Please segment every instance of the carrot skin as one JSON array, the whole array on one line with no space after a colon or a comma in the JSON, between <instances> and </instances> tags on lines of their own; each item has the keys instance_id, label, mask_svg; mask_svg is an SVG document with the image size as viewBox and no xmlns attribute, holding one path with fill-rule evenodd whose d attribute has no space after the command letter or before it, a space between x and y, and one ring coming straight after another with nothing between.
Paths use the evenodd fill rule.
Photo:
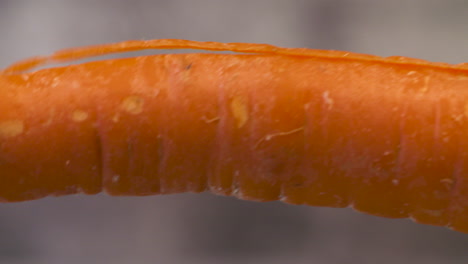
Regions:
<instances>
[{"instance_id":1,"label":"carrot skin","mask_svg":"<svg viewBox=\"0 0 468 264\"><path fill-rule=\"evenodd\" d=\"M100 179L99 158L94 142L96 138L92 120L94 111L92 102L86 100L89 92L86 88L82 89L74 84L55 79L57 71L49 71L46 77L41 74L27 76L23 79L5 77L1 77L2 96L0 105L0 127L2 139L0 143L0 169L1 181L5 183L0 185L1 201L20 201L40 198L46 196L71 194L79 192L94 194L101 191ZM85 96L77 97L73 96L77 90Z\"/></svg>"},{"instance_id":2,"label":"carrot skin","mask_svg":"<svg viewBox=\"0 0 468 264\"><path fill-rule=\"evenodd\" d=\"M466 65L450 66L402 58L384 60L373 56L355 55L339 57L335 52L313 52L309 50L275 49L270 46L259 46L256 55L188 54L158 55L96 62L46 69L31 73L16 72L43 61L39 59L10 67L0 77L0 136L0 180L9 184L0 185L1 201L23 201L47 196L80 193L95 194L103 190L112 195L146 195L205 191L257 201L281 200L288 203L335 207L351 206L362 212L393 218L410 217L420 223L447 226L455 230L468 233L468 143L466 138L468 119L466 99L468 95L468 69ZM59 54L55 58L77 57L106 52L98 49ZM208 49L225 49L213 44L205 44ZM240 44L238 51L251 51Z\"/></svg>"}]
</instances>

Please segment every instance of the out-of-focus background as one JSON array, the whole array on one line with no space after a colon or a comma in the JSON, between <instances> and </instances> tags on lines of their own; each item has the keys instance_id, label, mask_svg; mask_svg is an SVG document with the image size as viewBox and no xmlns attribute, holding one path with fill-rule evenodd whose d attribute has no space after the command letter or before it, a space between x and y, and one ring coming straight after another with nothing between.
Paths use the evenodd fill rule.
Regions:
<instances>
[{"instance_id":1,"label":"out-of-focus background","mask_svg":"<svg viewBox=\"0 0 468 264\"><path fill-rule=\"evenodd\" d=\"M12 204L0 204L0 263L45 263L49 264L100 263L267 263L351 263L414 263L434 264L443 263L468 263L468 235L442 228L415 224L408 220L393 220L360 214L350 209L336 209L286 205L278 202L268 203L255 203L207 194L181 194L177 195L133 198L98 196L72 196ZM452 63L468 62L468 2L464 0L394 0L390 1L356 0L244 0L232 1L200 0L116 0L112 1L86 0L0 0L0 68L32 55L44 55L63 48L133 39L178 38L208 41L269 43L281 46L347 50L384 56L399 55Z\"/></svg>"}]
</instances>

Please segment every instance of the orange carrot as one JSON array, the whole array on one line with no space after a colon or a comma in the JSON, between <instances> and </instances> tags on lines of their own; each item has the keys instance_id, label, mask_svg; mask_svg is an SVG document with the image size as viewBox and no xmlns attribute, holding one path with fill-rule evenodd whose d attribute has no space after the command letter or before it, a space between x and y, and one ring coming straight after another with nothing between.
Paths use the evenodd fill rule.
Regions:
<instances>
[{"instance_id":1,"label":"orange carrot","mask_svg":"<svg viewBox=\"0 0 468 264\"><path fill-rule=\"evenodd\" d=\"M393 218L410 217L420 223L445 226L468 234L468 80L468 63L453 65L400 57L382 57L338 51L281 48L262 44L199 42L180 40L153 40L149 41L133 41L61 51L49 57L34 58L11 66L0 72L0 187L0 199L5 202L21 201L77 193L94 194L104 191L112 195L144 195L209 191L248 200L265 201L280 200L288 203L335 207L351 206L360 211L375 215ZM199 53L158 55L98 61L26 72L36 67L52 62L61 62L118 52L134 51L144 49L196 49L239 52L243 54Z\"/></svg>"}]
</instances>

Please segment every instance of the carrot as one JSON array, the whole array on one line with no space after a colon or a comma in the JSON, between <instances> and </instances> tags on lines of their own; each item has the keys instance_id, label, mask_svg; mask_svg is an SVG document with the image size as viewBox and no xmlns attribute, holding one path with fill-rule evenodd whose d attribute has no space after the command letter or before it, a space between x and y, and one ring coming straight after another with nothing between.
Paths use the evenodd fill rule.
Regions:
<instances>
[{"instance_id":1,"label":"carrot","mask_svg":"<svg viewBox=\"0 0 468 264\"><path fill-rule=\"evenodd\" d=\"M132 41L60 51L48 57L37 57L13 65L0 72L0 178L0 199L5 203L78 193L95 194L104 191L112 195L145 195L209 191L248 200L263 201L281 200L287 203L334 207L352 207L359 211L390 218L411 217L415 222L444 226L462 232L468 232L468 63L454 65L401 57L382 57L338 51L283 48L260 44L200 42L181 40L153 40L149 41ZM144 49L193 49L240 52L235 54L197 53L158 55L97 61L28 72L35 67L54 62L64 62L112 53L134 51Z\"/></svg>"}]
</instances>

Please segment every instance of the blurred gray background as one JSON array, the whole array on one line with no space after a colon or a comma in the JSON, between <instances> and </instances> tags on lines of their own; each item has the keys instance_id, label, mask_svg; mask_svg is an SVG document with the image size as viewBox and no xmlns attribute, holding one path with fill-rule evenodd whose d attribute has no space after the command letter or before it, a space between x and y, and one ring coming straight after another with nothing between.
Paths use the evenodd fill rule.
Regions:
<instances>
[{"instance_id":1,"label":"blurred gray background","mask_svg":"<svg viewBox=\"0 0 468 264\"><path fill-rule=\"evenodd\" d=\"M468 235L442 228L415 224L408 220L393 220L364 215L348 209L318 208L286 205L281 203L255 203L207 194L182 194L176 195L136 198L119 198L102 195L94 196L72 196L12 204L0 204L0 263L88 263L258 263L351 263L414 263L468 263ZM390 1L340 0L240 0L236 1L192 0L73 1L69 0L0 0L0 68L21 59L35 55L44 55L63 48L133 39L178 38L207 41L268 43L283 46L347 50L384 56L399 55L452 63L468 62L468 0L394 0Z\"/></svg>"}]
</instances>

